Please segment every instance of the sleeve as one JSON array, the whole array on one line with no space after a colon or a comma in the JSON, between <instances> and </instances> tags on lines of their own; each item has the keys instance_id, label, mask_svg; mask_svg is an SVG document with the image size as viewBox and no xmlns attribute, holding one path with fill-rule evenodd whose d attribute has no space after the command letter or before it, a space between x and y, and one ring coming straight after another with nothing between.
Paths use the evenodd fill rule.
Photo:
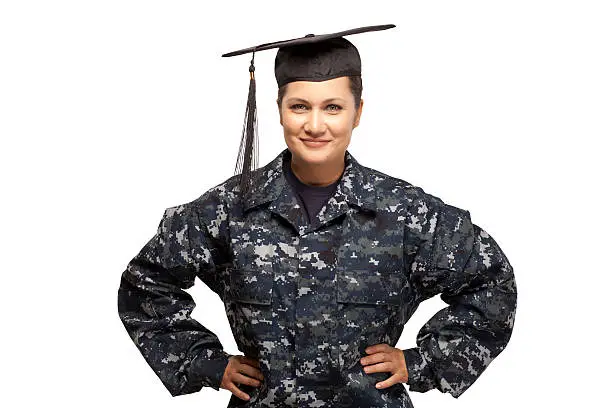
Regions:
<instances>
[{"instance_id":1,"label":"sleeve","mask_svg":"<svg viewBox=\"0 0 612 408\"><path fill-rule=\"evenodd\" d=\"M225 352L217 336L190 316L195 306L192 297L184 290L194 285L195 277L199 277L218 294L213 254L215 250L205 226L199 224L197 213L186 204L165 209L155 235L128 264L121 276L118 292L118 314L125 328L142 355L172 396L197 392L205 385L218 390L227 364L231 355Z\"/></svg>"},{"instance_id":2,"label":"sleeve","mask_svg":"<svg viewBox=\"0 0 612 408\"><path fill-rule=\"evenodd\" d=\"M416 347L403 350L409 377L407 382L411 391L423 392L436 388L457 398L471 386L496 356L505 348L511 336L515 317L517 293L513 269L504 253L490 234L471 222L469 212L440 202L429 221L429 230L434 232L420 244L411 267L409 280L417 303L438 294L448 306L442 309L429 319L417 334Z\"/></svg>"}]
</instances>

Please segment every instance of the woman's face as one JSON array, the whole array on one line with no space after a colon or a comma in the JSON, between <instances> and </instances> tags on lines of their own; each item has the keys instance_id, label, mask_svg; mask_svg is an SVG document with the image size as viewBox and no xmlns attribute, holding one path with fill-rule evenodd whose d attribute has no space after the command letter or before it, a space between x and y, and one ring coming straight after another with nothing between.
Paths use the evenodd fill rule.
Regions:
<instances>
[{"instance_id":1,"label":"woman's face","mask_svg":"<svg viewBox=\"0 0 612 408\"><path fill-rule=\"evenodd\" d=\"M360 102L359 109L355 108L354 98L351 92L348 77L344 76L320 82L304 81L297 81L287 84L286 92L279 107L280 122L284 130L284 138L294 160L307 164L321 164L343 159L351 138L352 130L358 125L363 105L363 98Z\"/></svg>"}]
</instances>

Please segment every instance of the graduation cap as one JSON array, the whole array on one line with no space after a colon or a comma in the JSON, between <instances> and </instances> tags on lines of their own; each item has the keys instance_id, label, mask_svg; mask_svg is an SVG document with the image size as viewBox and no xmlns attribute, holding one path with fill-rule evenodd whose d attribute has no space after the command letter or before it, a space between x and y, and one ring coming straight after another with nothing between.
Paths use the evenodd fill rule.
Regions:
<instances>
[{"instance_id":1,"label":"graduation cap","mask_svg":"<svg viewBox=\"0 0 612 408\"><path fill-rule=\"evenodd\" d=\"M241 172L240 181L240 193L242 198L251 187L250 172L258 167L258 146L256 104L255 91L254 60L255 52L269 49L278 48L275 61L275 76L279 88L292 81L323 81L343 76L361 75L361 62L358 49L349 41L342 36L373 31L384 30L395 27L394 23L356 28L334 33L317 35L308 34L303 37L267 43L223 54L222 57L230 57L250 53L252 54L249 70L250 74L250 82L239 153L235 169L235 175Z\"/></svg>"}]
</instances>

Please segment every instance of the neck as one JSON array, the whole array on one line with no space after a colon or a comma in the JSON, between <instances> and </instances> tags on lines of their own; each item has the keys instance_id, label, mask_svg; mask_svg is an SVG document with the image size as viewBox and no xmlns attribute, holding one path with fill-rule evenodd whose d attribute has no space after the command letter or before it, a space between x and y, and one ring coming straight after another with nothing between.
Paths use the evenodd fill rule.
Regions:
<instances>
[{"instance_id":1,"label":"neck","mask_svg":"<svg viewBox=\"0 0 612 408\"><path fill-rule=\"evenodd\" d=\"M332 184L338 180L342 175L345 167L344 160L344 155L342 155L339 160L332 161L318 164L314 164L296 161L294 157L291 158L291 168L296 177L303 183L311 186L324 187Z\"/></svg>"}]
</instances>

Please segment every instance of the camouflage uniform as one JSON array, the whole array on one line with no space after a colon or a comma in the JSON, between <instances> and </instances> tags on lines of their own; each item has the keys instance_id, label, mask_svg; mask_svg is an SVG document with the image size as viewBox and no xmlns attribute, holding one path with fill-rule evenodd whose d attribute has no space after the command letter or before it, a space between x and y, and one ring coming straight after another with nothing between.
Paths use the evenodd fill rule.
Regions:
<instances>
[{"instance_id":1,"label":"camouflage uniform","mask_svg":"<svg viewBox=\"0 0 612 408\"><path fill-rule=\"evenodd\" d=\"M255 173L256 187L246 198L244 208L237 201L237 176L233 176L191 202L166 209L156 234L130 262L122 275L118 295L118 309L121 320L139 350L172 396L196 392L205 386L218 390L229 356L214 333L189 316L195 305L187 291L198 277L222 299L238 348L245 355L258 359L265 379L260 387L239 386L252 396L248 402L231 395L228 407L413 407L405 386L401 382L385 389L375 389L375 384L389 377L390 373L365 373L360 361L369 345L384 343L395 346L407 322L422 301L438 294L449 305L438 312L419 330L416 347L403 350L409 374L408 390L422 392L435 388L458 398L504 348L511 337L516 307L516 287L512 267L492 236L471 222L469 212L450 205L407 182L361 165L346 151L345 169L337 190L310 225L282 173L282 161L291 155L287 148L272 161Z\"/></svg>"}]
</instances>

